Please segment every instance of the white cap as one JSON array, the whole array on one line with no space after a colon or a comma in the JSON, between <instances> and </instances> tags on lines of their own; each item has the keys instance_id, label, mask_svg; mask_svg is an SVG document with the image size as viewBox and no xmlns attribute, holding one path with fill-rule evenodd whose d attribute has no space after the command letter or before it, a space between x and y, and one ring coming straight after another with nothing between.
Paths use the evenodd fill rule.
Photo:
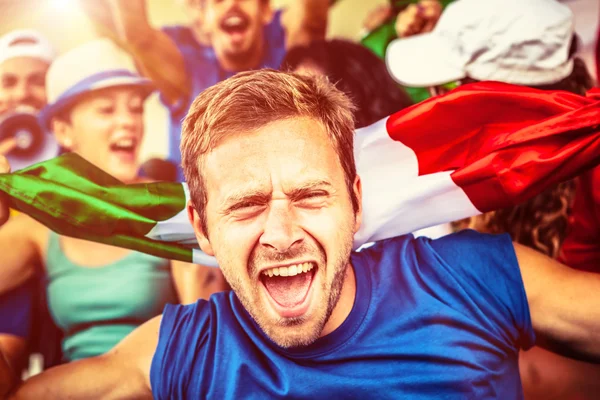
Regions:
<instances>
[{"instance_id":1,"label":"white cap","mask_svg":"<svg viewBox=\"0 0 600 400\"><path fill-rule=\"evenodd\" d=\"M147 89L147 94L151 93L153 86L151 81L139 75L129 54L108 39L97 39L77 47L61 55L51 64L46 77L46 88L48 104L40 113L40 120L45 127L54 115L70 105L83 94L96 90L118 86L137 86Z\"/></svg>"},{"instance_id":2,"label":"white cap","mask_svg":"<svg viewBox=\"0 0 600 400\"><path fill-rule=\"evenodd\" d=\"M33 30L14 30L0 37L0 64L9 59L20 57L29 57L39 59L51 63L56 55L54 48L48 40L38 32Z\"/></svg>"},{"instance_id":3,"label":"white cap","mask_svg":"<svg viewBox=\"0 0 600 400\"><path fill-rule=\"evenodd\" d=\"M458 0L446 7L433 32L395 40L387 48L386 60L388 71L400 83L406 86L423 87L438 85L469 77L478 80L492 80L523 85L538 85L551 84L562 80L572 72L573 62L569 57L569 49L573 38L574 26L573 15L569 7L554 0Z\"/></svg>"}]
</instances>

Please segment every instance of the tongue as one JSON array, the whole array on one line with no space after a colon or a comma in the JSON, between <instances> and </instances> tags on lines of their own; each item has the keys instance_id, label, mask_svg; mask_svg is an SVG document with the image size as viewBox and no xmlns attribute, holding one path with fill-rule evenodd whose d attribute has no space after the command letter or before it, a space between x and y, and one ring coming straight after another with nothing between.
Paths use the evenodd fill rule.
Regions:
<instances>
[{"instance_id":1,"label":"tongue","mask_svg":"<svg viewBox=\"0 0 600 400\"><path fill-rule=\"evenodd\" d=\"M301 303L305 298L311 283L312 277L312 273L302 273L295 276L289 277L274 276L265 278L264 283L267 290L272 298L283 307L292 307Z\"/></svg>"}]
</instances>

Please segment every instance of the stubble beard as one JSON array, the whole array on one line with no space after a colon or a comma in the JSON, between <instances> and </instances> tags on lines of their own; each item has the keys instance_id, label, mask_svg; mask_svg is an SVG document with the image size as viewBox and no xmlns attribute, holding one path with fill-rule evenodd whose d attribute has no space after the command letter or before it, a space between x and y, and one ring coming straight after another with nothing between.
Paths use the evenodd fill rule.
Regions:
<instances>
[{"instance_id":1,"label":"stubble beard","mask_svg":"<svg viewBox=\"0 0 600 400\"><path fill-rule=\"evenodd\" d=\"M343 244L339 258L334 262L330 268L334 268L334 274L328 291L328 284L326 280L326 270L320 274L325 278L321 284L321 293L326 295L324 308L320 306L311 313L310 317L280 318L275 321L265 318L267 311L260 301L259 286L253 286L250 291L244 291L242 282L239 278L228 279L230 285L243 306L260 328L274 343L283 348L290 348L310 345L320 337L340 298L349 262L352 243L352 235L350 240ZM319 268L327 268L327 260L323 248L319 247L320 259ZM255 276L255 262L251 262L249 269L250 276ZM285 259L286 255L281 257Z\"/></svg>"}]
</instances>

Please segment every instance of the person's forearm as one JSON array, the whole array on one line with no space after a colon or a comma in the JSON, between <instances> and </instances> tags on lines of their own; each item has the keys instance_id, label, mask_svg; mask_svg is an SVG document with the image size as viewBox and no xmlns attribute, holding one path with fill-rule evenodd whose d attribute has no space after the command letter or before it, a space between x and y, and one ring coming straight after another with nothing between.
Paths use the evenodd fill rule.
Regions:
<instances>
[{"instance_id":1,"label":"person's forearm","mask_svg":"<svg viewBox=\"0 0 600 400\"><path fill-rule=\"evenodd\" d=\"M151 26L148 20L145 0L106 0L104 10L98 6L94 7L92 2L84 7L88 15L103 36L108 36L132 54L136 61L141 73L153 81L157 87L171 103L175 103L182 98L190 98L190 88L189 79L183 58L177 47L165 33Z\"/></svg>"},{"instance_id":2,"label":"person's forearm","mask_svg":"<svg viewBox=\"0 0 600 400\"><path fill-rule=\"evenodd\" d=\"M524 246L515 244L515 251L518 261L530 311L532 325L536 333L536 340L538 345L558 354L588 362L600 363L600 274L575 270Z\"/></svg>"},{"instance_id":3,"label":"person's forearm","mask_svg":"<svg viewBox=\"0 0 600 400\"><path fill-rule=\"evenodd\" d=\"M130 376L122 369L110 364L107 357L101 356L70 363L52 368L21 383L7 397L12 400L39 399L70 399L74 400L83 399L116 399L151 398L150 390L140 391L139 380L133 372Z\"/></svg>"},{"instance_id":4,"label":"person's forearm","mask_svg":"<svg viewBox=\"0 0 600 400\"><path fill-rule=\"evenodd\" d=\"M330 5L330 0L300 0L304 8L306 17L303 23L305 28L311 35L313 40L321 40L325 39L327 27L329 9Z\"/></svg>"},{"instance_id":5,"label":"person's forearm","mask_svg":"<svg viewBox=\"0 0 600 400\"><path fill-rule=\"evenodd\" d=\"M115 28L121 40L127 44L128 50L132 52L143 74L152 79L163 94L172 104L183 98L190 98L190 83L183 58L177 47L165 33L152 27L148 20L145 0L109 0L111 9L115 20Z\"/></svg>"},{"instance_id":6,"label":"person's forearm","mask_svg":"<svg viewBox=\"0 0 600 400\"><path fill-rule=\"evenodd\" d=\"M103 355L69 363L48 370L31 378L17 386L10 394L9 399L97 399L139 399L152 398L150 387L149 373L153 355L158 342L158 333L161 320L160 316L152 319L136 329L126 337L110 351ZM0 376L0 388L4 387L4 377Z\"/></svg>"},{"instance_id":7,"label":"person's forearm","mask_svg":"<svg viewBox=\"0 0 600 400\"><path fill-rule=\"evenodd\" d=\"M600 295L600 274L572 270L572 274L567 275L563 278L564 288L564 293L556 293L556 295L569 300L561 304L554 304L555 311L563 317L538 333L538 343L543 347L558 354L583 361L600 364ZM549 292L548 297L553 296Z\"/></svg>"},{"instance_id":8,"label":"person's forearm","mask_svg":"<svg viewBox=\"0 0 600 400\"><path fill-rule=\"evenodd\" d=\"M294 2L286 9L282 18L282 23L286 30L286 46L288 49L293 47L306 45L315 40L324 40L326 36L328 16L328 12L330 4L330 0L299 0Z\"/></svg>"}]
</instances>

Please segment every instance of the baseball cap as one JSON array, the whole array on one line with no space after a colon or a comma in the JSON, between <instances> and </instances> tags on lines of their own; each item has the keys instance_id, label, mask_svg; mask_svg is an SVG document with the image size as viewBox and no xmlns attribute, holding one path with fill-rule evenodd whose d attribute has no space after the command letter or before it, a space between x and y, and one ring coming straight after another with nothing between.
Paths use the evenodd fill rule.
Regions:
<instances>
[{"instance_id":1,"label":"baseball cap","mask_svg":"<svg viewBox=\"0 0 600 400\"><path fill-rule=\"evenodd\" d=\"M0 64L9 59L20 57L29 57L39 59L51 63L55 57L56 53L52 45L45 37L35 30L14 30L0 37Z\"/></svg>"},{"instance_id":2,"label":"baseball cap","mask_svg":"<svg viewBox=\"0 0 600 400\"><path fill-rule=\"evenodd\" d=\"M395 80L406 86L421 87L438 85L468 77L478 80L491 80L524 85L542 85L555 83L567 77L573 70L573 61L568 55L574 31L574 17L569 7L554 0L457 0L447 6L432 32L394 40L388 47L386 57L388 70Z\"/></svg>"},{"instance_id":3,"label":"baseball cap","mask_svg":"<svg viewBox=\"0 0 600 400\"><path fill-rule=\"evenodd\" d=\"M98 39L79 46L57 57L50 67L46 77L46 88L48 104L40 113L40 120L43 126L48 128L50 120L58 113L71 105L83 95L94 91L111 87L126 86L137 86L146 90L149 95L155 88L149 79L140 76L130 55L118 46L108 39Z\"/></svg>"}]
</instances>

